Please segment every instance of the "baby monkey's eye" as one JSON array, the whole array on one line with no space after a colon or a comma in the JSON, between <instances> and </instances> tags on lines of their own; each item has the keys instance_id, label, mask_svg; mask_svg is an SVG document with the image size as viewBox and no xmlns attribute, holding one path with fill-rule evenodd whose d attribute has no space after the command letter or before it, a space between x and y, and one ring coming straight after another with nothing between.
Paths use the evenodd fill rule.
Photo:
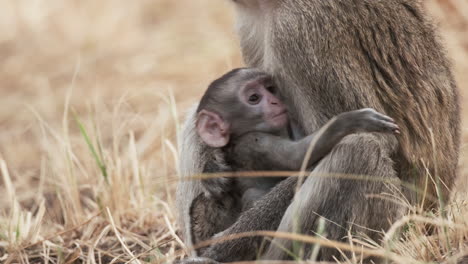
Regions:
<instances>
[{"instance_id":1,"label":"baby monkey's eye","mask_svg":"<svg viewBox=\"0 0 468 264\"><path fill-rule=\"evenodd\" d=\"M267 86L266 88L270 93L274 94L276 91L275 87L272 85Z\"/></svg>"},{"instance_id":2,"label":"baby monkey's eye","mask_svg":"<svg viewBox=\"0 0 468 264\"><path fill-rule=\"evenodd\" d=\"M258 94L253 94L249 96L248 101L251 104L258 104L261 98L262 97Z\"/></svg>"}]
</instances>

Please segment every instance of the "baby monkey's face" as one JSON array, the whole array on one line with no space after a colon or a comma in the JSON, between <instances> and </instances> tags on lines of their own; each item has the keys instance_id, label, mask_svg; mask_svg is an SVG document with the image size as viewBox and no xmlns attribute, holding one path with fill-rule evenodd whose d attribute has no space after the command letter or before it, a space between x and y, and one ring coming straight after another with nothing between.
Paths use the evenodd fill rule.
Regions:
<instances>
[{"instance_id":1,"label":"baby monkey's face","mask_svg":"<svg viewBox=\"0 0 468 264\"><path fill-rule=\"evenodd\" d=\"M283 102L279 99L277 92L277 88L272 78L268 74L251 69L246 69L246 71L251 71L244 80L240 82L240 86L237 95L243 107L242 112L241 110L238 124L255 131L276 132L286 127L288 123L288 116L286 107Z\"/></svg>"},{"instance_id":2,"label":"baby monkey's face","mask_svg":"<svg viewBox=\"0 0 468 264\"><path fill-rule=\"evenodd\" d=\"M202 140L209 146L217 148L223 147L227 145L232 137L237 137L249 132L264 132L268 133L281 134L288 125L288 116L286 107L279 98L277 92L277 88L271 76L261 71L251 68L234 69L211 83L200 102L198 111L196 124L198 133Z\"/></svg>"}]
</instances>

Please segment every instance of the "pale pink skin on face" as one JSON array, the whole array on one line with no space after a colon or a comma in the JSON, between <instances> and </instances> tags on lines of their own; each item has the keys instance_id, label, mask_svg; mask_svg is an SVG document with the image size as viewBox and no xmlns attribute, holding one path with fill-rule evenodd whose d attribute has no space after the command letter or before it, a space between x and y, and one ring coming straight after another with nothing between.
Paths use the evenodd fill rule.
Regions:
<instances>
[{"instance_id":1,"label":"pale pink skin on face","mask_svg":"<svg viewBox=\"0 0 468 264\"><path fill-rule=\"evenodd\" d=\"M288 123L288 116L286 111L284 111L277 115L266 119L269 120L269 124L274 127L277 128L281 128L285 127Z\"/></svg>"},{"instance_id":2,"label":"pale pink skin on face","mask_svg":"<svg viewBox=\"0 0 468 264\"><path fill-rule=\"evenodd\" d=\"M243 94L243 101L247 106L258 108L256 111L261 111L264 120L271 128L275 129L279 129L283 128L287 125L288 121L288 117L286 107L280 99L275 95L259 80L256 80L246 84L240 91L241 94ZM259 99L254 102L249 101L249 97L253 95L257 96Z\"/></svg>"}]
</instances>

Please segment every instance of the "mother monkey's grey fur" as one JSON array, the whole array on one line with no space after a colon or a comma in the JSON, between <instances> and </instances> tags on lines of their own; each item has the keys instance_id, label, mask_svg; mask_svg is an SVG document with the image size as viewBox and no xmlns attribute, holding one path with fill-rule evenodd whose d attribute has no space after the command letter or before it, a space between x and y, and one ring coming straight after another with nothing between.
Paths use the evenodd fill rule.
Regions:
<instances>
[{"instance_id":1,"label":"mother monkey's grey fur","mask_svg":"<svg viewBox=\"0 0 468 264\"><path fill-rule=\"evenodd\" d=\"M301 233L311 234L316 228L318 214L330 220L326 227L327 239L341 240L348 235L348 230L365 233L377 241L381 236L372 230L385 231L401 214L404 208L399 204L374 196L389 192L386 184L378 181L357 181L326 177L313 177L313 175L333 173L367 175L378 179L408 182L421 190L427 189L427 195L423 196L402 185L395 186L413 206L424 203L425 210L435 206L436 189L427 176L426 171L443 181L440 195L443 200L447 199L456 177L460 135L459 127L460 123L458 94L446 55L418 0L236 0L235 4L237 11L242 52L247 65L259 68L273 75L289 109L290 115L295 117L305 134L309 134L338 113L366 107L371 107L394 118L401 129L402 136L365 134L348 136L327 156L315 168L312 177L308 177L288 209L284 202L294 190L296 178L289 178L278 185L252 208L241 215L237 222L222 234L228 234L256 230L270 230L293 231L292 222L297 218ZM199 172L208 157L196 136L193 114L184 128L181 150L181 174L188 175ZM249 260L255 257L261 238L246 238L214 245L207 249L203 256L219 261ZM187 211L190 201L202 191L198 181L181 183L178 194L184 231L190 230ZM285 259L289 256L276 245L292 249L291 241L275 239L263 256L268 259ZM320 259L329 260L338 255L338 251L321 248ZM301 217L293 216L293 208L298 208ZM189 232L186 232L186 242L190 245Z\"/></svg>"}]
</instances>

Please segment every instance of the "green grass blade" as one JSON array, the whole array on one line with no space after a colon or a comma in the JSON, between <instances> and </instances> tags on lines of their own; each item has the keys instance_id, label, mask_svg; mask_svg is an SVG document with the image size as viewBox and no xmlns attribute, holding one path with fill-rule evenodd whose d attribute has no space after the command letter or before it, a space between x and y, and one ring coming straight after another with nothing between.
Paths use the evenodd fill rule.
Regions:
<instances>
[{"instance_id":1,"label":"green grass blade","mask_svg":"<svg viewBox=\"0 0 468 264\"><path fill-rule=\"evenodd\" d=\"M108 182L108 176L106 166L103 162L101 157L98 154L89 136L88 135L84 126L79 120L76 115L75 113L74 115L74 119L78 126L80 131L84 138L96 162L96 163L100 169L103 176L107 184Z\"/></svg>"}]
</instances>

